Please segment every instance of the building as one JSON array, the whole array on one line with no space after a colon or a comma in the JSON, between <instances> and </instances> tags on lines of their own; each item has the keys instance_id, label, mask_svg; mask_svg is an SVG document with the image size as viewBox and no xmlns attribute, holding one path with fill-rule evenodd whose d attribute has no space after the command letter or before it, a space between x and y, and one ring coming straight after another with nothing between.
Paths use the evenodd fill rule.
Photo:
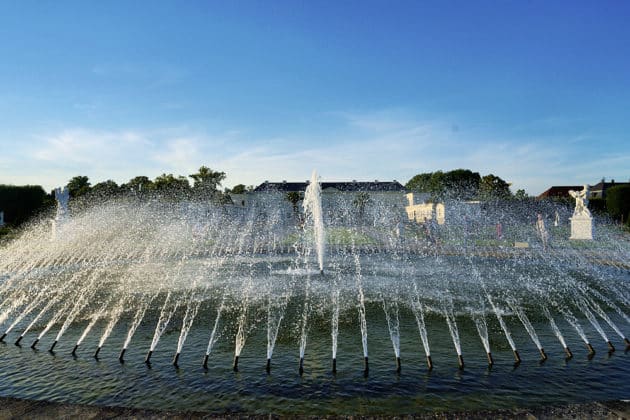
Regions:
<instances>
[{"instance_id":1,"label":"building","mask_svg":"<svg viewBox=\"0 0 630 420\"><path fill-rule=\"evenodd\" d=\"M583 184L578 186L553 186L548 189L537 197L538 199L557 198L571 198L569 190L580 191L584 188ZM590 198L595 199L604 199L606 190L612 187L620 185L629 185L630 183L617 183L613 180L610 182L606 182L603 178L602 181L597 184L590 186L589 184L590 194Z\"/></svg>"},{"instance_id":2,"label":"building","mask_svg":"<svg viewBox=\"0 0 630 420\"><path fill-rule=\"evenodd\" d=\"M410 220L420 223L430 220L436 220L438 224L442 225L445 221L445 207L443 203L436 203L426 202L430 194L419 194L409 193L405 195L409 203L405 208L409 220Z\"/></svg>"}]
</instances>

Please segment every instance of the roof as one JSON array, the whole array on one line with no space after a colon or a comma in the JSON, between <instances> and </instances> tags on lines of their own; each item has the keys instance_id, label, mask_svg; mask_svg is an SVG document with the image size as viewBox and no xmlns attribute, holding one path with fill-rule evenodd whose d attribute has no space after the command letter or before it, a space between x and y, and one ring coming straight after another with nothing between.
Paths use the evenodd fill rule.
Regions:
<instances>
[{"instance_id":1,"label":"roof","mask_svg":"<svg viewBox=\"0 0 630 420\"><path fill-rule=\"evenodd\" d=\"M561 197L569 197L569 190L580 191L583 189L583 185L579 186L553 186L539 195L537 198L542 199L542 198Z\"/></svg>"},{"instance_id":2,"label":"roof","mask_svg":"<svg viewBox=\"0 0 630 420\"><path fill-rule=\"evenodd\" d=\"M387 181L359 182L355 181L347 182L324 182L320 183L322 191L330 191L334 190L342 192L406 192L405 188L397 180L392 181ZM254 189L254 192L298 192L305 191L310 182L270 182L266 181Z\"/></svg>"}]
</instances>

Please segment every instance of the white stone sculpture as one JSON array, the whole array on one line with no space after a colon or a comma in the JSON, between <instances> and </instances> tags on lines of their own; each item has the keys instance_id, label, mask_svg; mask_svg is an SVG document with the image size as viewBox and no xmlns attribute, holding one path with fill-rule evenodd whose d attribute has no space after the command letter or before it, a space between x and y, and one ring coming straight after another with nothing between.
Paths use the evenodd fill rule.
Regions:
<instances>
[{"instance_id":1,"label":"white stone sculpture","mask_svg":"<svg viewBox=\"0 0 630 420\"><path fill-rule=\"evenodd\" d=\"M593 240L593 230L592 217L590 212L588 209L588 198L590 197L590 193L588 185L584 185L583 191L569 191L570 195L575 198L576 204L573 215L570 219L571 223L571 234L570 239Z\"/></svg>"},{"instance_id":2,"label":"white stone sculpture","mask_svg":"<svg viewBox=\"0 0 630 420\"><path fill-rule=\"evenodd\" d=\"M57 202L57 208L55 217L52 221L52 240L55 240L62 227L68 216L69 191L67 187L62 188L64 189L58 188L54 189L55 194L55 198Z\"/></svg>"},{"instance_id":3,"label":"white stone sculpture","mask_svg":"<svg viewBox=\"0 0 630 420\"><path fill-rule=\"evenodd\" d=\"M569 193L571 196L575 198L576 205L574 211L574 215L586 215L591 216L590 212L588 209L588 199L590 195L589 185L584 185L582 191L578 191L570 190Z\"/></svg>"}]
</instances>

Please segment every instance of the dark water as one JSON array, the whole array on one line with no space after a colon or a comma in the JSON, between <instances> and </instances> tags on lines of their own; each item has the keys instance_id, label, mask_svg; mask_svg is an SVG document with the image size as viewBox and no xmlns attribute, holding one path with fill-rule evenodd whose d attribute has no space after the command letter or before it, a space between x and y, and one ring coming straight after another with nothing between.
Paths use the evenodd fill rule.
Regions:
<instances>
[{"instance_id":1,"label":"dark water","mask_svg":"<svg viewBox=\"0 0 630 420\"><path fill-rule=\"evenodd\" d=\"M271 374L265 372L267 335L266 318L260 313L250 314L250 327L237 372L232 371L236 317L227 313L206 371L201 365L216 312L210 304L204 303L183 349L177 369L171 364L176 348L183 311L179 310L158 345L149 367L143 363L155 329L155 316L148 315L134 337L122 364L117 360L130 319L121 320L95 361L93 355L105 321L98 323L77 352L76 359L70 354L87 321L77 322L64 336L52 355L48 350L56 333L50 332L33 351L30 346L40 328L29 333L20 348L12 344L20 333L13 331L0 346L0 395L52 401L159 409L204 411L213 413L342 414L401 414L445 410L490 409L630 398L630 354L625 354L622 340L610 328L604 328L619 350L609 354L605 343L586 320L580 320L597 353L590 361L585 346L573 329L560 318L556 320L574 354L574 359L565 360L562 347L546 323L533 319L534 326L549 357L546 362L540 364L537 350L516 316L505 316L523 361L515 368L512 353L495 317L488 316L488 326L495 366L488 368L484 350L470 317L457 316L466 368L458 369L456 354L444 318L434 314L427 317L434 369L428 372L415 318L403 307L400 314L402 372L397 374L392 344L381 305L373 302L367 308L369 359L369 375L365 376L358 312L343 312L340 323L337 375L331 373L331 349L330 318L325 314L312 314L303 375L298 374L299 344L299 305L289 305L273 354ZM625 320L612 317L616 325L627 331Z\"/></svg>"}]
</instances>

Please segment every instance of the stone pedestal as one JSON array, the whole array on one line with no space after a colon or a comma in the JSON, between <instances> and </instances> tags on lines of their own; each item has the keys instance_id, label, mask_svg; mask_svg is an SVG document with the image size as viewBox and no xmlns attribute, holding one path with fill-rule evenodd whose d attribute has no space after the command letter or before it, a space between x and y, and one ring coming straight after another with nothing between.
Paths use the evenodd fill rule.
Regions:
<instances>
[{"instance_id":1,"label":"stone pedestal","mask_svg":"<svg viewBox=\"0 0 630 420\"><path fill-rule=\"evenodd\" d=\"M593 240L593 232L592 217L589 215L583 214L581 215L575 215L570 218L571 226L571 234L570 239L583 240Z\"/></svg>"}]
</instances>

